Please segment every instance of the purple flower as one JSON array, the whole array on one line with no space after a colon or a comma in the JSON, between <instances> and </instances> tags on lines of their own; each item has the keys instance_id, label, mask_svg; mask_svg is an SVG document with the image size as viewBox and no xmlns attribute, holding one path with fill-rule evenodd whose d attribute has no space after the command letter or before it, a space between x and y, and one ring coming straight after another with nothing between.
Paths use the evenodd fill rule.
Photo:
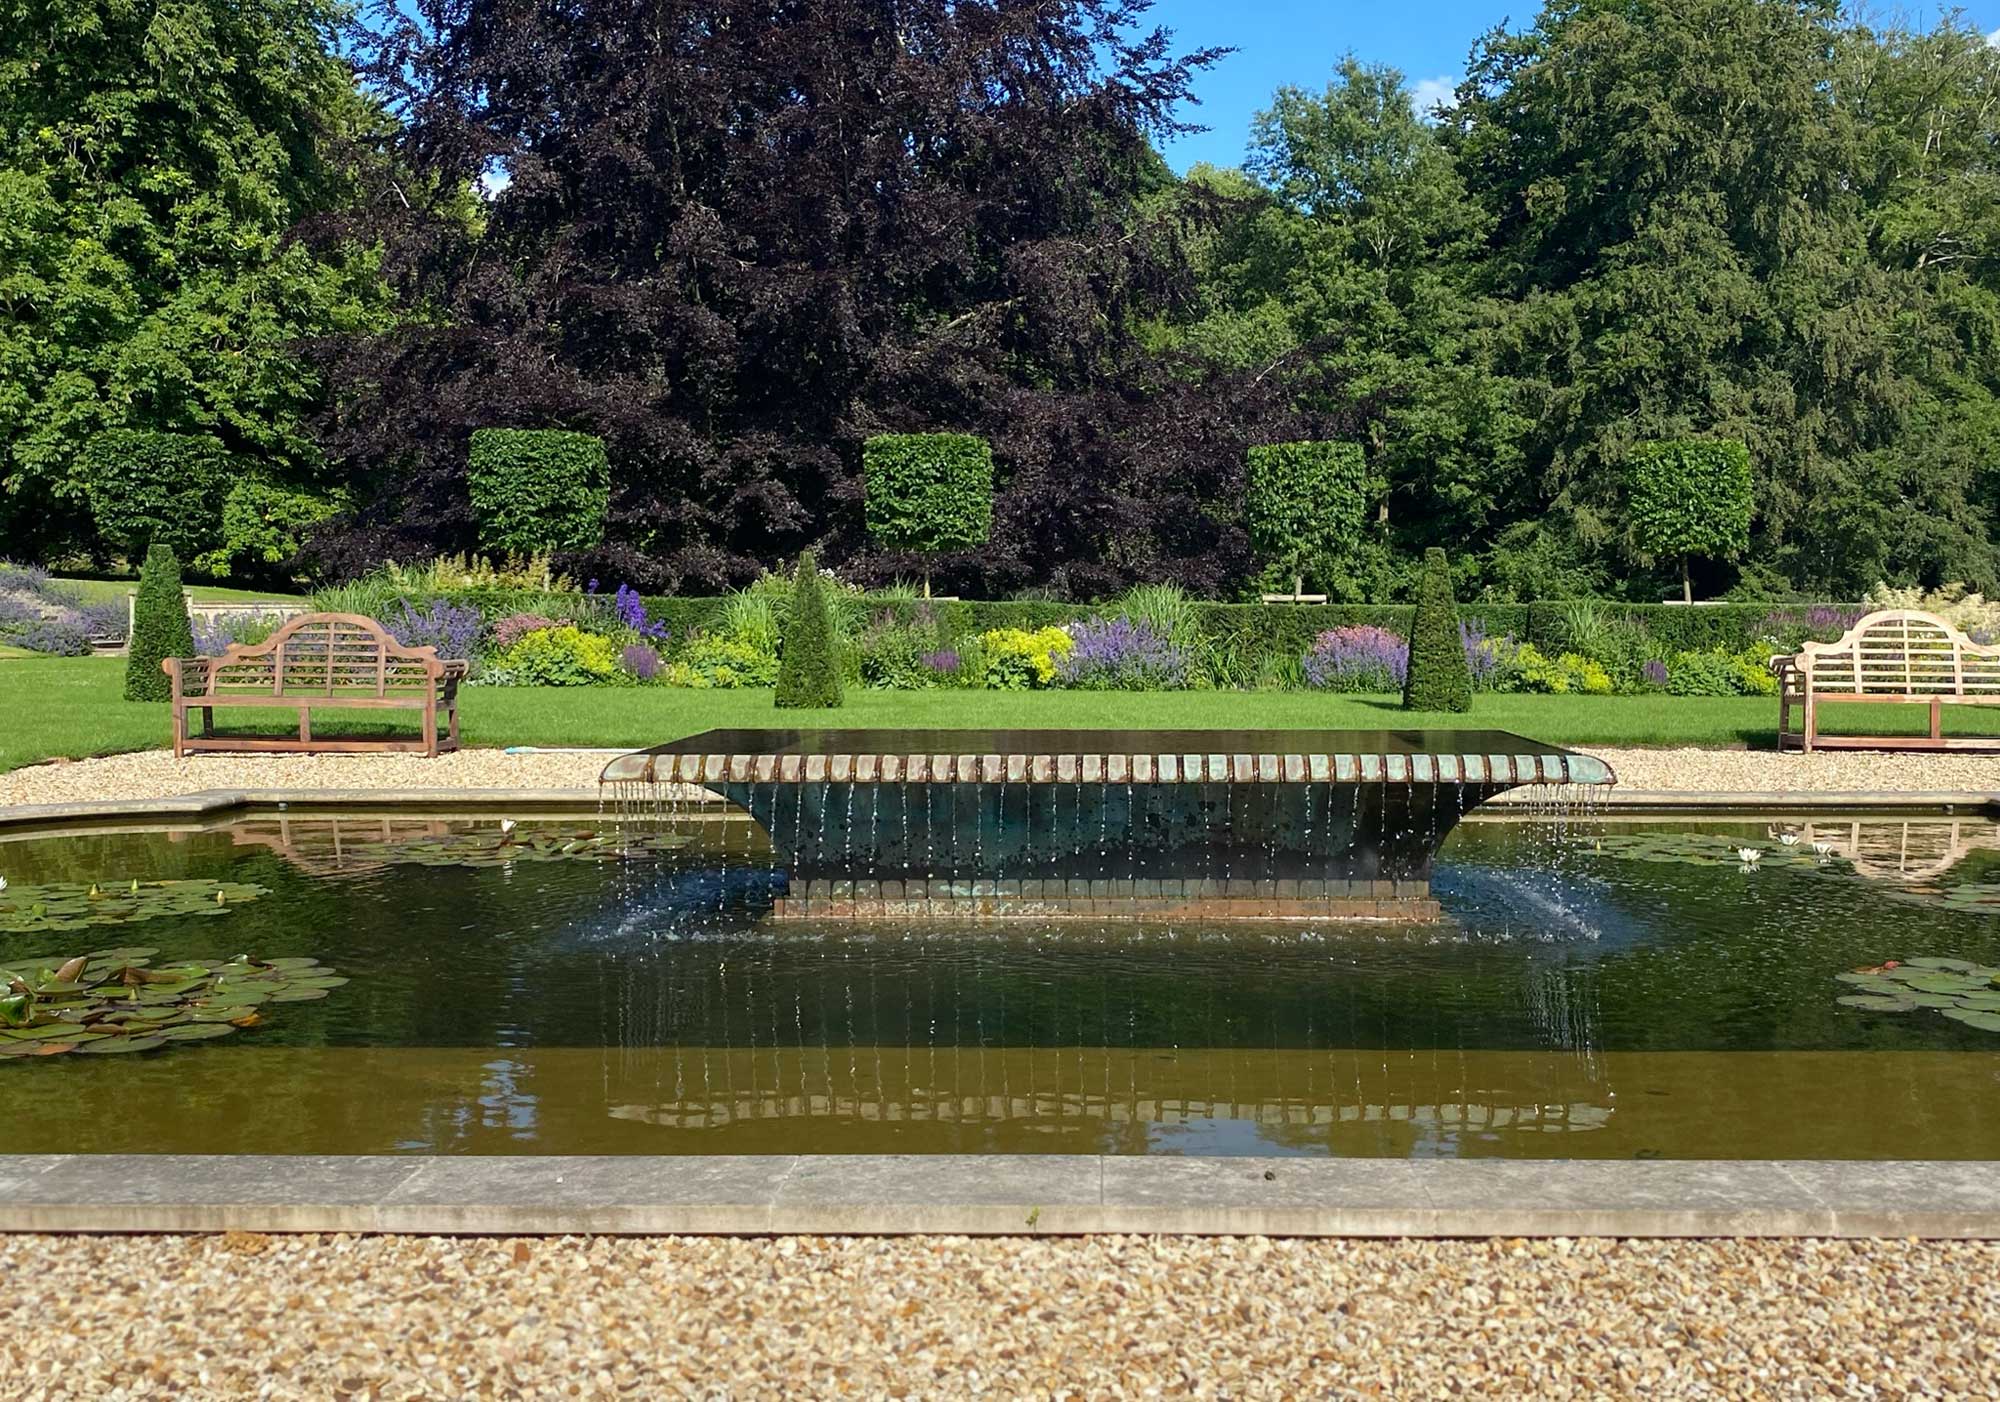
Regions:
<instances>
[{"instance_id":1,"label":"purple flower","mask_svg":"<svg viewBox=\"0 0 2000 1402\"><path fill-rule=\"evenodd\" d=\"M1669 669L1665 662L1657 659L1647 661L1642 668L1642 674L1645 682L1650 686L1665 688L1669 681Z\"/></svg>"},{"instance_id":2,"label":"purple flower","mask_svg":"<svg viewBox=\"0 0 2000 1402\"><path fill-rule=\"evenodd\" d=\"M953 675L959 671L961 664L960 654L955 650L949 648L921 654L919 660L924 667L940 675Z\"/></svg>"},{"instance_id":3,"label":"purple flower","mask_svg":"<svg viewBox=\"0 0 2000 1402\"><path fill-rule=\"evenodd\" d=\"M664 621L656 621L649 618L642 595L622 582L617 589L614 601L614 608L620 621L642 637L654 640L664 640L670 633Z\"/></svg>"},{"instance_id":4,"label":"purple flower","mask_svg":"<svg viewBox=\"0 0 2000 1402\"><path fill-rule=\"evenodd\" d=\"M622 651L621 658L624 669L641 682L650 682L656 678L662 669L662 661L658 652L647 643L628 644Z\"/></svg>"},{"instance_id":5,"label":"purple flower","mask_svg":"<svg viewBox=\"0 0 2000 1402\"><path fill-rule=\"evenodd\" d=\"M471 659L480 636L483 620L479 609L468 606L457 606L444 599L433 599L425 609L417 609L406 600L399 600L400 612L381 619L385 628L405 647L433 647L440 658L462 660Z\"/></svg>"},{"instance_id":6,"label":"purple flower","mask_svg":"<svg viewBox=\"0 0 2000 1402\"><path fill-rule=\"evenodd\" d=\"M19 638L19 645L30 651L51 655L71 657L90 655L92 650L87 636L76 620L75 615L70 614L53 618L45 618L29 627Z\"/></svg>"},{"instance_id":7,"label":"purple flower","mask_svg":"<svg viewBox=\"0 0 2000 1402\"><path fill-rule=\"evenodd\" d=\"M1408 645L1400 635L1372 625L1356 625L1321 632L1303 660L1303 671L1308 684L1315 689L1351 692L1398 692L1405 683L1408 661Z\"/></svg>"},{"instance_id":8,"label":"purple flower","mask_svg":"<svg viewBox=\"0 0 2000 1402\"><path fill-rule=\"evenodd\" d=\"M1486 690L1492 687L1504 665L1511 660L1518 649L1513 637L1489 638L1480 619L1460 620L1459 632L1470 675L1475 689Z\"/></svg>"},{"instance_id":9,"label":"purple flower","mask_svg":"<svg viewBox=\"0 0 2000 1402\"><path fill-rule=\"evenodd\" d=\"M1070 626L1073 648L1057 665L1060 684L1078 689L1123 690L1177 689L1186 686L1189 670L1188 655L1145 623L1121 618L1086 620Z\"/></svg>"}]
</instances>

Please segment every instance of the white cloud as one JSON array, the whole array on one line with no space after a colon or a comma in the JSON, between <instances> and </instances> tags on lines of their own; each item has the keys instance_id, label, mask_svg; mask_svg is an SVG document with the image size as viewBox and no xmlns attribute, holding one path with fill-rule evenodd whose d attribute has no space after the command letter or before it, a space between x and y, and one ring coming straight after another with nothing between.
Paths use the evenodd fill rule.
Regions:
<instances>
[{"instance_id":1,"label":"white cloud","mask_svg":"<svg viewBox=\"0 0 2000 1402\"><path fill-rule=\"evenodd\" d=\"M513 178L511 172L497 162L488 166L478 179L478 184L482 195L489 200L496 198L510 186Z\"/></svg>"},{"instance_id":2,"label":"white cloud","mask_svg":"<svg viewBox=\"0 0 2000 1402\"><path fill-rule=\"evenodd\" d=\"M1418 117L1428 120L1435 105L1442 104L1447 107L1454 105L1455 93L1460 78L1453 75L1441 75L1416 81L1410 88L1410 102L1413 110Z\"/></svg>"},{"instance_id":3,"label":"white cloud","mask_svg":"<svg viewBox=\"0 0 2000 1402\"><path fill-rule=\"evenodd\" d=\"M1986 36L1986 41L1989 46L2000 47L2000 29L1997 29Z\"/></svg>"}]
</instances>

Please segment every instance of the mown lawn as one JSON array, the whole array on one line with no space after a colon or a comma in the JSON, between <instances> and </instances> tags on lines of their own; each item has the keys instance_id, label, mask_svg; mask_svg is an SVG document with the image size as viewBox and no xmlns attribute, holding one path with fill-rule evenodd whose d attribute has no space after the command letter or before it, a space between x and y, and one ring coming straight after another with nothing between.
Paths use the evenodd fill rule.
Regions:
<instances>
[{"instance_id":1,"label":"mown lawn","mask_svg":"<svg viewBox=\"0 0 2000 1402\"><path fill-rule=\"evenodd\" d=\"M1383 728L1415 723L1389 698L1286 693L854 692L839 712L776 713L769 692L704 692L661 689L472 689L462 693L461 718L467 744L642 748L716 726L796 725L800 726L1022 728ZM165 706L128 703L121 698L123 659L28 659L0 660L0 771L56 756L76 757L165 746L169 735ZM1579 697L1482 695L1470 717L1430 717L1433 725L1506 729L1558 744L1770 747L1775 741L1777 703L1762 698ZM1921 729L1922 708L1850 707L1833 713L1838 726L1859 732ZM1963 733L2000 733L2000 708L1956 710L1946 721ZM334 734L348 727L335 712L314 718L315 733Z\"/></svg>"},{"instance_id":2,"label":"mown lawn","mask_svg":"<svg viewBox=\"0 0 2000 1402\"><path fill-rule=\"evenodd\" d=\"M193 582L183 585L196 602L250 601L255 600L300 602L303 596L290 592L266 590L250 590ZM105 579L58 577L58 582L78 591L86 602L97 602L108 599L122 600L137 587L136 577L127 579Z\"/></svg>"}]
</instances>

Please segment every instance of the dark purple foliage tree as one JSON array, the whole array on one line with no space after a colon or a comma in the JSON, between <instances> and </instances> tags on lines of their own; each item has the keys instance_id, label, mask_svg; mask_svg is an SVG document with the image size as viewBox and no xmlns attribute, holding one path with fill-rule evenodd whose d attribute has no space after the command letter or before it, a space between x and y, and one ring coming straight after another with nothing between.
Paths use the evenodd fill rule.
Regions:
<instances>
[{"instance_id":1,"label":"dark purple foliage tree","mask_svg":"<svg viewBox=\"0 0 2000 1402\"><path fill-rule=\"evenodd\" d=\"M1154 149L1214 51L1175 55L1166 32L1142 28L1148 0L914 0L423 0L382 10L353 48L401 127L360 223L387 240L389 274L413 317L393 332L323 341L315 352L334 386L322 439L369 506L319 537L320 556L341 571L390 555L477 546L464 480L467 438L481 426L550 426L600 434L613 463L612 515L604 547L564 561L574 571L623 576L645 589L718 587L816 540L866 574L916 573L915 559L863 551L860 442L881 431L975 432L992 442L1001 482L991 543L937 562L950 586L991 591L1050 581L1084 594L1150 575L1208 588L1241 575L1247 559L1234 504L1246 444L1332 431L1293 412L1296 389L1277 376L1232 378L1147 353L1137 328L1185 293L1182 222L1147 217L1143 197L1169 178ZM479 179L498 192L480 202L465 193Z\"/></svg>"}]
</instances>

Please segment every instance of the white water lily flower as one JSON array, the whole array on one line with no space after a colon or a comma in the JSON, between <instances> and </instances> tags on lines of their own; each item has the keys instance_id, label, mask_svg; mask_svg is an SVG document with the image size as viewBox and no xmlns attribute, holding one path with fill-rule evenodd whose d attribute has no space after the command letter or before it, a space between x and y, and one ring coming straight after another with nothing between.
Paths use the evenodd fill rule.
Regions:
<instances>
[{"instance_id":1,"label":"white water lily flower","mask_svg":"<svg viewBox=\"0 0 2000 1402\"><path fill-rule=\"evenodd\" d=\"M1790 847L1797 846L1801 840L1798 834L1794 833L1785 833L1780 835L1779 841L1786 847Z\"/></svg>"},{"instance_id":2,"label":"white water lily flower","mask_svg":"<svg viewBox=\"0 0 2000 1402\"><path fill-rule=\"evenodd\" d=\"M1812 849L1816 855L1823 858L1832 855L1835 849L1832 841L1818 840L1812 844Z\"/></svg>"},{"instance_id":3,"label":"white water lily flower","mask_svg":"<svg viewBox=\"0 0 2000 1402\"><path fill-rule=\"evenodd\" d=\"M0 877L0 892L4 892L8 887L8 882L4 877Z\"/></svg>"},{"instance_id":4,"label":"white water lily flower","mask_svg":"<svg viewBox=\"0 0 2000 1402\"><path fill-rule=\"evenodd\" d=\"M1737 849L1737 854L1745 866L1755 866L1760 862L1763 854L1761 849L1753 847L1745 847Z\"/></svg>"},{"instance_id":5,"label":"white water lily flower","mask_svg":"<svg viewBox=\"0 0 2000 1402\"><path fill-rule=\"evenodd\" d=\"M499 825L500 832L504 835L510 834L515 830L518 825L516 821L512 819L503 819Z\"/></svg>"}]
</instances>

